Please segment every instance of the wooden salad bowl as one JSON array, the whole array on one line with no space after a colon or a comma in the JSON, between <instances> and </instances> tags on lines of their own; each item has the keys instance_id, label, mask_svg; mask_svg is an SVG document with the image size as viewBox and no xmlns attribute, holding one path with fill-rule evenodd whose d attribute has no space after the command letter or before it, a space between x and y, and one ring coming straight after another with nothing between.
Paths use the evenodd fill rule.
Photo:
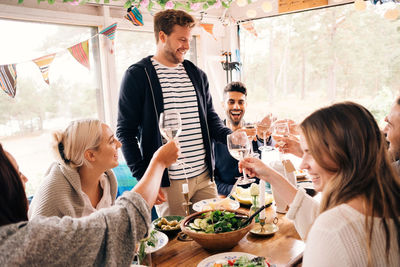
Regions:
<instances>
[{"instance_id":1,"label":"wooden salad bowl","mask_svg":"<svg viewBox=\"0 0 400 267\"><path fill-rule=\"evenodd\" d=\"M221 251L228 250L236 246L239 241L254 227L254 219L248 224L236 230L228 232L218 233L213 233L197 232L191 229L188 225L203 214L206 212L202 211L190 215L184 218L181 222L181 230L195 241L204 248L213 251ZM225 210L234 213L239 217L243 218L248 216L248 214L239 211L231 210Z\"/></svg>"}]
</instances>

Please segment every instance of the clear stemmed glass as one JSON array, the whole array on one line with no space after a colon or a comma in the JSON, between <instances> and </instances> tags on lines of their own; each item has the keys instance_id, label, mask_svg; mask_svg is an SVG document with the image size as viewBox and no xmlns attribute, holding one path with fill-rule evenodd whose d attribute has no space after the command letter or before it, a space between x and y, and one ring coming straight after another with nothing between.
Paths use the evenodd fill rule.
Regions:
<instances>
[{"instance_id":1,"label":"clear stemmed glass","mask_svg":"<svg viewBox=\"0 0 400 267\"><path fill-rule=\"evenodd\" d=\"M166 140L169 141L177 137L178 137L182 130L182 123L180 114L177 110L173 109L171 110L167 110L160 114L159 124L159 128L161 133Z\"/></svg>"},{"instance_id":2,"label":"clear stemmed glass","mask_svg":"<svg viewBox=\"0 0 400 267\"><path fill-rule=\"evenodd\" d=\"M173 109L169 110L166 110L162 113L160 113L159 126L160 131L163 137L168 141L178 137L180 134L182 130L182 122L180 114L177 110ZM186 175L185 167L192 168L181 160L177 160L176 163L177 164L182 166L183 170Z\"/></svg>"},{"instance_id":3,"label":"clear stemmed glass","mask_svg":"<svg viewBox=\"0 0 400 267\"><path fill-rule=\"evenodd\" d=\"M279 137L289 137L290 132L288 123L286 122L275 122L272 126L272 136L274 137L278 137L275 139L279 139ZM282 141L278 141L277 145L282 148L285 144L286 143ZM279 153L281 160L282 158L282 153L281 152Z\"/></svg>"},{"instance_id":4,"label":"clear stemmed glass","mask_svg":"<svg viewBox=\"0 0 400 267\"><path fill-rule=\"evenodd\" d=\"M259 149L260 151L267 150L269 149L266 143L267 136L271 134L271 124L276 118L271 114L269 114L265 117L263 117L259 119L256 125L257 131L257 136L261 136L263 140L263 146L260 146Z\"/></svg>"},{"instance_id":5,"label":"clear stemmed glass","mask_svg":"<svg viewBox=\"0 0 400 267\"><path fill-rule=\"evenodd\" d=\"M250 145L250 155L253 157L259 157L259 154L254 152L253 147L253 143L252 143L256 136L256 127L255 123L249 123L247 122L243 124L243 128L244 128L248 137Z\"/></svg>"},{"instance_id":6,"label":"clear stemmed glass","mask_svg":"<svg viewBox=\"0 0 400 267\"><path fill-rule=\"evenodd\" d=\"M236 131L231 134L227 136L227 143L228 149L231 155L236 159L240 161L248 155L250 151L250 145L249 140L247 134L243 131ZM245 170L243 170L243 178L237 182L239 183L237 184L247 184L251 183L255 181L255 179L248 179L245 173Z\"/></svg>"}]
</instances>

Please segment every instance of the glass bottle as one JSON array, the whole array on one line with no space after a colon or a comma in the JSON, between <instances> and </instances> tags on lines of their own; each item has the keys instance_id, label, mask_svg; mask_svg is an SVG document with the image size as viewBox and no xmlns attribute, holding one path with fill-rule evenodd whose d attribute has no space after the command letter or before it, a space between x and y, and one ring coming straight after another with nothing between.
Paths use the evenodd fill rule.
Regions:
<instances>
[{"instance_id":1,"label":"glass bottle","mask_svg":"<svg viewBox=\"0 0 400 267\"><path fill-rule=\"evenodd\" d=\"M258 200L259 196L257 195L253 195L251 196L252 198L252 204L249 211L249 216L250 216L254 213L260 208L259 199ZM254 218L256 223L259 223L259 214L257 214L255 218Z\"/></svg>"}]
</instances>

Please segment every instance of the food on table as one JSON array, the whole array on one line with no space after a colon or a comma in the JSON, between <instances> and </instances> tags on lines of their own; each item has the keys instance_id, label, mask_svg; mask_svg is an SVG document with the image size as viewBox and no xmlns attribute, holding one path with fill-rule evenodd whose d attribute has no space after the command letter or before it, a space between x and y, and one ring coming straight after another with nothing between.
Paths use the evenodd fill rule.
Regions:
<instances>
[{"instance_id":1,"label":"food on table","mask_svg":"<svg viewBox=\"0 0 400 267\"><path fill-rule=\"evenodd\" d=\"M232 200L231 202L230 198L224 198L217 202L213 203L209 202L210 203L206 204L202 207L202 211L210 210L221 209L231 209L235 208L233 206Z\"/></svg>"},{"instance_id":2,"label":"food on table","mask_svg":"<svg viewBox=\"0 0 400 267\"><path fill-rule=\"evenodd\" d=\"M179 222L176 220L169 221L165 218L164 217L160 219L156 225L161 229L164 230L176 230L180 228Z\"/></svg>"},{"instance_id":3,"label":"food on table","mask_svg":"<svg viewBox=\"0 0 400 267\"><path fill-rule=\"evenodd\" d=\"M234 191L232 195L232 196L241 203L243 204L250 205L252 204L252 199L251 195L250 188L248 188L236 187L235 193ZM274 201L272 194L265 192L265 204L268 204Z\"/></svg>"},{"instance_id":4,"label":"food on table","mask_svg":"<svg viewBox=\"0 0 400 267\"><path fill-rule=\"evenodd\" d=\"M149 236L141 240L140 241L138 253L139 260L141 263L146 256L146 246L148 246L155 247L158 241L156 234L158 232L154 230L152 230Z\"/></svg>"},{"instance_id":5,"label":"food on table","mask_svg":"<svg viewBox=\"0 0 400 267\"><path fill-rule=\"evenodd\" d=\"M259 267L270 266L270 264L266 261L264 257L257 257L250 259L246 256L242 256L238 258L230 260L218 260L218 261L214 263L213 267L228 267L232 266L245 267Z\"/></svg>"},{"instance_id":6,"label":"food on table","mask_svg":"<svg viewBox=\"0 0 400 267\"><path fill-rule=\"evenodd\" d=\"M218 233L229 232L234 231L242 227L243 222L241 218L236 217L236 214L228 211L217 210L215 211L210 211L202 214L199 217L195 218L193 222L189 223L188 227L193 231L197 232L214 233Z\"/></svg>"}]
</instances>

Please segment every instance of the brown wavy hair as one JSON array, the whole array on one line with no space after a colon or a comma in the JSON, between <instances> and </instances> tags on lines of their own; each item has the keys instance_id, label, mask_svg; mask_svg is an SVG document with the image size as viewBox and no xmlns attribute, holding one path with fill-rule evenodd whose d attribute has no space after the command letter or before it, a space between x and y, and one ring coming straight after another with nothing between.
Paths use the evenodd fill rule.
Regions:
<instances>
[{"instance_id":1,"label":"brown wavy hair","mask_svg":"<svg viewBox=\"0 0 400 267\"><path fill-rule=\"evenodd\" d=\"M27 212L28 208L28 204L22 181L20 176L16 170L7 156L0 142L0 226L1 226L22 221L28 221Z\"/></svg>"},{"instance_id":2,"label":"brown wavy hair","mask_svg":"<svg viewBox=\"0 0 400 267\"><path fill-rule=\"evenodd\" d=\"M167 35L171 34L175 25L192 28L195 26L195 21L193 17L189 14L184 11L180 10L169 9L167 10L161 11L155 14L154 19L154 32L157 44L159 40L159 32L162 31Z\"/></svg>"},{"instance_id":3,"label":"brown wavy hair","mask_svg":"<svg viewBox=\"0 0 400 267\"><path fill-rule=\"evenodd\" d=\"M324 169L335 172L335 176L326 183L324 190L320 210L322 212L349 201L357 197L361 197L365 201L367 214L372 217L365 216L365 229L367 238L368 258L368 265L372 265L371 246L374 221L369 219L375 216L381 217L386 239L386 254L389 255L390 245L390 234L388 224L389 219L393 219L397 233L397 242L400 248L400 207L396 204L400 198L400 179L393 168L388 154L386 141L375 120L371 113L361 105L351 102L342 102L319 110L313 113L304 120L300 126L312 155L317 163ZM337 167L331 168L332 164L328 164L328 160L333 161Z\"/></svg>"},{"instance_id":4,"label":"brown wavy hair","mask_svg":"<svg viewBox=\"0 0 400 267\"><path fill-rule=\"evenodd\" d=\"M396 205L392 206L392 203L397 203L400 198L400 179L393 168L388 154L386 141L371 113L361 105L351 102L342 102L316 111L309 116L301 123L300 127L313 157L322 168L335 173L334 177L327 182L324 189L320 208L320 212L322 212L349 201L357 197L361 197L365 201L367 214L372 217L365 216L365 229L367 238L368 258L368 264L372 266L371 246L374 223L370 218L376 216L381 217L386 239L386 254L388 255L390 248L390 234L388 224L388 219L393 219L397 232L397 242L400 248L400 206ZM327 161L333 161L337 167L333 167Z\"/></svg>"}]
</instances>

